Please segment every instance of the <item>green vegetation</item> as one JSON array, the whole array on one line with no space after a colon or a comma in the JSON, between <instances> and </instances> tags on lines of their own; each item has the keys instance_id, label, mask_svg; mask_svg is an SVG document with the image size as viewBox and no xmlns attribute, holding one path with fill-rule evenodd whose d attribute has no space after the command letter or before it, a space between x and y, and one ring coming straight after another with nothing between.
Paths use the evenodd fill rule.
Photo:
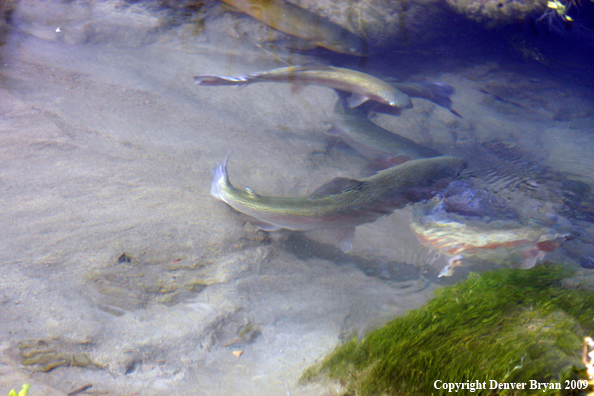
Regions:
<instances>
[{"instance_id":1,"label":"green vegetation","mask_svg":"<svg viewBox=\"0 0 594 396\"><path fill-rule=\"evenodd\" d=\"M24 384L23 386L22 384L22 388L19 392L18 395L17 394L15 390L12 390L10 391L8 396L22 396L27 396L28 390L30 387L30 385L28 384Z\"/></svg>"},{"instance_id":2,"label":"green vegetation","mask_svg":"<svg viewBox=\"0 0 594 396\"><path fill-rule=\"evenodd\" d=\"M311 380L321 377L340 380L349 395L431 395L448 394L447 389L435 389L434 382L439 379L444 383L487 382L487 391L481 392L460 391L456 394L495 394L488 390L489 380L510 383L529 383L531 379L543 383L563 383L567 379L586 379L585 367L582 361L582 350L585 336L594 333L594 293L590 291L564 288L561 281L572 273L560 266L539 266L530 270L503 270L480 275L472 274L465 282L438 290L435 297L424 307L393 320L382 328L373 331L360 341L355 338L340 346L320 363L304 372L303 380ZM522 391L500 390L499 395L531 394L528 389ZM547 395L565 392L550 390ZM543 395L543 389L531 392Z\"/></svg>"}]
</instances>

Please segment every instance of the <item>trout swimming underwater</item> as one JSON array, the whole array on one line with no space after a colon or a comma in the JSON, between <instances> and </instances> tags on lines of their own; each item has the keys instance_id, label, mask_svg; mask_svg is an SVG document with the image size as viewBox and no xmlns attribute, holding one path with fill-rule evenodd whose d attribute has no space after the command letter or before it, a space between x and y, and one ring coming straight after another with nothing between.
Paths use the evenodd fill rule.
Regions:
<instances>
[{"instance_id":1,"label":"trout swimming underwater","mask_svg":"<svg viewBox=\"0 0 594 396\"><path fill-rule=\"evenodd\" d=\"M364 40L360 37L340 26L323 17L284 0L221 0L267 25L281 32L310 41L313 45L325 48L336 52L359 56L366 56Z\"/></svg>"},{"instance_id":2,"label":"trout swimming underwater","mask_svg":"<svg viewBox=\"0 0 594 396\"><path fill-rule=\"evenodd\" d=\"M211 190L212 195L248 217L253 224L262 230L271 231L282 229L301 231L323 230L332 237L344 252L350 250L356 226L374 221L393 212L395 209L402 208L411 203L432 198L466 167L465 161L456 157L439 157L428 159L415 160L381 171L370 177L357 180L346 178L335 178L306 197L274 197L260 196L249 189L243 190L234 187L229 181L226 169L228 157L215 169Z\"/></svg>"},{"instance_id":3,"label":"trout swimming underwater","mask_svg":"<svg viewBox=\"0 0 594 396\"><path fill-rule=\"evenodd\" d=\"M375 162L384 168L416 159L436 157L441 155L438 151L431 149L383 128L377 125L370 120L366 111L360 108L347 108L339 98L334 109L334 126L326 133L331 136L339 137L364 157Z\"/></svg>"},{"instance_id":4,"label":"trout swimming underwater","mask_svg":"<svg viewBox=\"0 0 594 396\"><path fill-rule=\"evenodd\" d=\"M241 76L231 77L212 75L199 75L194 77L196 85L215 86L225 85L238 86L244 86L248 84L259 82L286 82L301 85L313 85L324 86L352 94L346 99L349 107L356 107L369 100L394 108L412 108L412 102L409 96L385 82L373 76L353 70L328 66L289 66Z\"/></svg>"},{"instance_id":5,"label":"trout swimming underwater","mask_svg":"<svg viewBox=\"0 0 594 396\"><path fill-rule=\"evenodd\" d=\"M450 85L438 82L394 82L386 80L386 82L399 91L411 97L421 98L432 102L448 110L453 114L459 117L463 117L457 111L452 108L452 104L451 95L455 94L455 89ZM361 108L368 113L381 113L398 116L401 112L401 108L394 107L376 102L366 102ZM348 98L346 92L335 90L339 98L344 101Z\"/></svg>"}]
</instances>

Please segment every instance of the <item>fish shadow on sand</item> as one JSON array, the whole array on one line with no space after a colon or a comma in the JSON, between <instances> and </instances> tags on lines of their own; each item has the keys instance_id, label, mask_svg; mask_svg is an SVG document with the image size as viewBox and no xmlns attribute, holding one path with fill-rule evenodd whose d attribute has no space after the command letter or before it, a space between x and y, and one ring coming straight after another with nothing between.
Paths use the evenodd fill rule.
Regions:
<instances>
[{"instance_id":1,"label":"fish shadow on sand","mask_svg":"<svg viewBox=\"0 0 594 396\"><path fill-rule=\"evenodd\" d=\"M342 250L332 244L319 242L309 238L303 232L287 231L282 239L278 241L278 248L293 255L298 259L304 261L313 259L317 259L329 261L339 266L348 265L353 265L364 273L365 275L395 282L417 281L421 278L423 270L421 267L401 262L390 260L386 258L378 256L371 256L367 257L344 253Z\"/></svg>"}]
</instances>

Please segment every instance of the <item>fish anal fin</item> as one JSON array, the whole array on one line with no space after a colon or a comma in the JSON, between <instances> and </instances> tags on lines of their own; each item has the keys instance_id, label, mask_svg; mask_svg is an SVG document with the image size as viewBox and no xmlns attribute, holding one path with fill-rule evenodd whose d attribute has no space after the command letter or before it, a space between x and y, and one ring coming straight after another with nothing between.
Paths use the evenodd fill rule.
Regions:
<instances>
[{"instance_id":1,"label":"fish anal fin","mask_svg":"<svg viewBox=\"0 0 594 396\"><path fill-rule=\"evenodd\" d=\"M246 215L245 215L249 222L259 229L265 231L277 231L281 229L281 227L275 225L256 218Z\"/></svg>"},{"instance_id":2,"label":"fish anal fin","mask_svg":"<svg viewBox=\"0 0 594 396\"><path fill-rule=\"evenodd\" d=\"M522 252L522 259L520 265L520 269L528 269L532 268L540 261L545 258L546 252L542 251L535 247L536 248L529 249Z\"/></svg>"},{"instance_id":3,"label":"fish anal fin","mask_svg":"<svg viewBox=\"0 0 594 396\"><path fill-rule=\"evenodd\" d=\"M344 193L345 191L359 187L363 183L357 180L346 178L341 177L337 177L328 182L317 189L309 196L312 198L321 198L326 196Z\"/></svg>"},{"instance_id":4,"label":"fish anal fin","mask_svg":"<svg viewBox=\"0 0 594 396\"><path fill-rule=\"evenodd\" d=\"M330 240L338 246L345 253L352 249L352 243L355 233L355 227L346 227L344 228L339 228L329 229L324 231L324 236Z\"/></svg>"},{"instance_id":5,"label":"fish anal fin","mask_svg":"<svg viewBox=\"0 0 594 396\"><path fill-rule=\"evenodd\" d=\"M368 100L370 99L366 96L355 93L354 93L347 99L347 103L349 107L353 108L359 106Z\"/></svg>"}]
</instances>

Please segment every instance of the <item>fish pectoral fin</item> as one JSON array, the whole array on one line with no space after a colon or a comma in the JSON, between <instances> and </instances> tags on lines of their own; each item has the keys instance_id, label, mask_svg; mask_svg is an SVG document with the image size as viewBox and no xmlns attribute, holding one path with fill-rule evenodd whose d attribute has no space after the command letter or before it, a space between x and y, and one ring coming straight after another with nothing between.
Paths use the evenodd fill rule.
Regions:
<instances>
[{"instance_id":1,"label":"fish pectoral fin","mask_svg":"<svg viewBox=\"0 0 594 396\"><path fill-rule=\"evenodd\" d=\"M341 130L335 126L332 126L331 128L326 131L325 132L326 135L333 137L342 137Z\"/></svg>"},{"instance_id":2,"label":"fish pectoral fin","mask_svg":"<svg viewBox=\"0 0 594 396\"><path fill-rule=\"evenodd\" d=\"M355 93L354 93L347 99L347 103L350 108L353 108L359 106L369 100L370 99L366 96Z\"/></svg>"},{"instance_id":3,"label":"fish pectoral fin","mask_svg":"<svg viewBox=\"0 0 594 396\"><path fill-rule=\"evenodd\" d=\"M520 265L520 269L529 269L534 267L540 261L545 258L546 252L542 251L537 248L531 248L533 249L528 249L522 252L522 259Z\"/></svg>"},{"instance_id":4,"label":"fish pectoral fin","mask_svg":"<svg viewBox=\"0 0 594 396\"><path fill-rule=\"evenodd\" d=\"M325 230L324 234L329 238L344 252L348 252L352 247L352 241L354 237L355 233L355 227L347 227L345 228L341 228L331 229Z\"/></svg>"},{"instance_id":5,"label":"fish pectoral fin","mask_svg":"<svg viewBox=\"0 0 594 396\"><path fill-rule=\"evenodd\" d=\"M246 215L250 223L251 223L256 227L261 230L266 231L277 231L281 229L281 227L275 225L253 217L249 216Z\"/></svg>"}]
</instances>

